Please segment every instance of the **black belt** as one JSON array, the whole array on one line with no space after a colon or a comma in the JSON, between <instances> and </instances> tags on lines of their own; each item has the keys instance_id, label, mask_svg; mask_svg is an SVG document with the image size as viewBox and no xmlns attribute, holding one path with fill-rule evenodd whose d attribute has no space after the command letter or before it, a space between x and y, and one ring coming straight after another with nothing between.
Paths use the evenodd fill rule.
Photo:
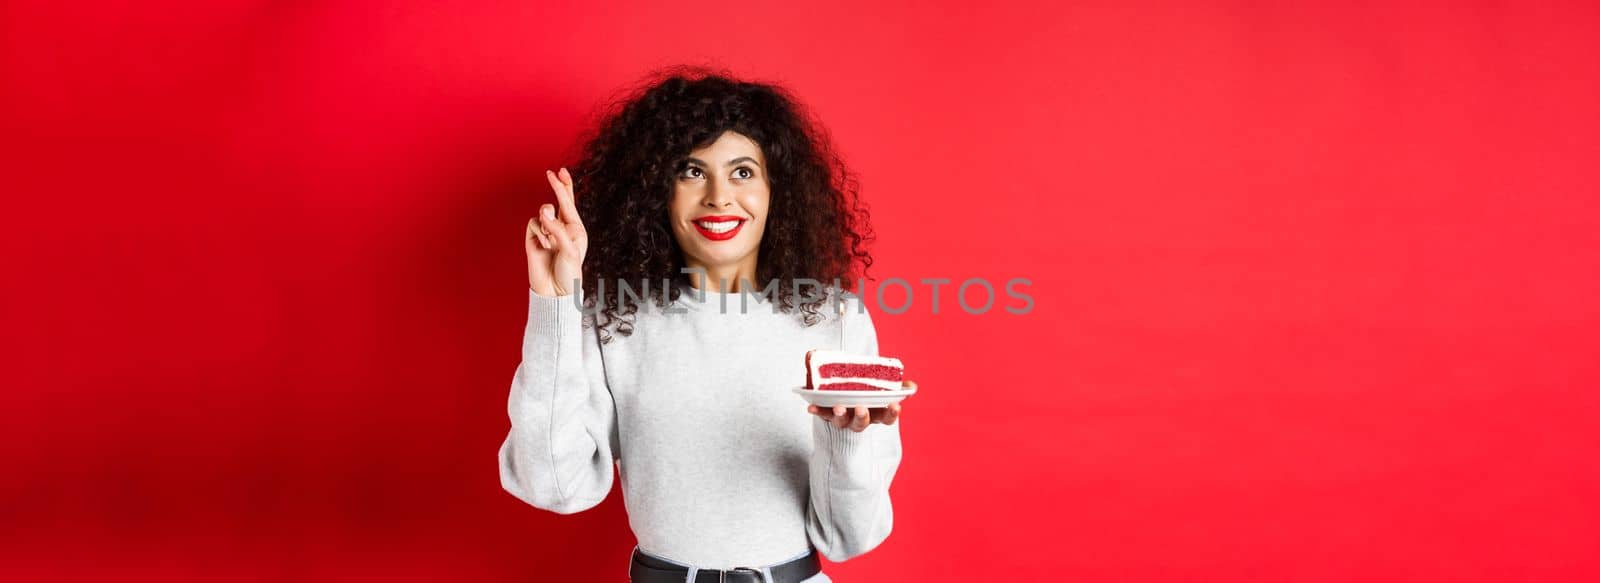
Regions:
<instances>
[{"instance_id":1,"label":"black belt","mask_svg":"<svg viewBox=\"0 0 1600 583\"><path fill-rule=\"evenodd\" d=\"M760 568L741 567L725 570L699 569L694 583L798 583L821 572L820 561L813 549L804 556L785 563L770 566L772 581L764 581ZM631 583L685 583L688 568L660 560L642 552L636 547L632 554L632 562L628 572Z\"/></svg>"}]
</instances>

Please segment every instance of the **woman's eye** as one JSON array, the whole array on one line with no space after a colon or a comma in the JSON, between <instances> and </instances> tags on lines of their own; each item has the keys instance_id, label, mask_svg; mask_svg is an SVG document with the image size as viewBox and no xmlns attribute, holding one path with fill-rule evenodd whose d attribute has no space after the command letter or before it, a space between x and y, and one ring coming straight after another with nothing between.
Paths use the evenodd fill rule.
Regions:
<instances>
[{"instance_id":1,"label":"woman's eye","mask_svg":"<svg viewBox=\"0 0 1600 583\"><path fill-rule=\"evenodd\" d=\"M753 178L753 172L749 168L743 167L738 168L734 171L737 176L741 171L746 175L741 178Z\"/></svg>"},{"instance_id":2,"label":"woman's eye","mask_svg":"<svg viewBox=\"0 0 1600 583\"><path fill-rule=\"evenodd\" d=\"M699 177L700 169L692 166L687 168L683 171L683 175L688 177L695 178Z\"/></svg>"}]
</instances>

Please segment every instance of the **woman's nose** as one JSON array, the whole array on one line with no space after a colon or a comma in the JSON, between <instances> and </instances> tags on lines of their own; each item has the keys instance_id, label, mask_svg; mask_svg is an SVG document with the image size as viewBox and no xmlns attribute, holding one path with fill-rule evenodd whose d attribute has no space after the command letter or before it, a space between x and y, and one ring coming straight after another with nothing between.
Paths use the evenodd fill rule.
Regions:
<instances>
[{"instance_id":1,"label":"woman's nose","mask_svg":"<svg viewBox=\"0 0 1600 583\"><path fill-rule=\"evenodd\" d=\"M732 203L731 196L731 190L725 186L719 185L713 181L708 183L704 200L705 205L712 208L718 208L727 206Z\"/></svg>"}]
</instances>

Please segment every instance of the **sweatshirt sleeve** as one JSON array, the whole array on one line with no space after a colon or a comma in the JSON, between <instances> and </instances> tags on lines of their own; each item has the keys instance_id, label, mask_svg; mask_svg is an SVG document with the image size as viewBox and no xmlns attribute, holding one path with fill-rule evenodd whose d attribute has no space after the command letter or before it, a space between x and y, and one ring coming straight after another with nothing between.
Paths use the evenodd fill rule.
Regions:
<instances>
[{"instance_id":1,"label":"sweatshirt sleeve","mask_svg":"<svg viewBox=\"0 0 1600 583\"><path fill-rule=\"evenodd\" d=\"M814 449L809 462L810 495L807 525L808 537L819 553L833 562L841 562L868 552L884 541L892 531L893 513L889 489L901 459L900 422L893 425L874 423L859 433L847 428L837 428L822 418L812 416ZM841 320L844 329L843 350L878 356L876 332L869 314L861 310L859 298L848 293Z\"/></svg>"},{"instance_id":2,"label":"sweatshirt sleeve","mask_svg":"<svg viewBox=\"0 0 1600 583\"><path fill-rule=\"evenodd\" d=\"M606 498L614 483L613 461L621 456L614 401L606 382L595 329L583 330L584 317L576 302L581 301L581 292L557 297L542 296L529 290L529 315L522 343L522 358L511 384L508 406L511 428L499 451L499 473L503 489L532 506L562 514L573 514L593 507Z\"/></svg>"}]
</instances>

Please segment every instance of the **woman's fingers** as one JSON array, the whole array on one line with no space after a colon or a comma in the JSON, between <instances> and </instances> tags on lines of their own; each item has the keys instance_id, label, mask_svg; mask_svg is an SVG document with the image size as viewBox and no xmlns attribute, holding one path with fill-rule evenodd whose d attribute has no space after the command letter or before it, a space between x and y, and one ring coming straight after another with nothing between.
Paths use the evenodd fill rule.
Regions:
<instances>
[{"instance_id":1,"label":"woman's fingers","mask_svg":"<svg viewBox=\"0 0 1600 583\"><path fill-rule=\"evenodd\" d=\"M844 428L848 427L857 432L863 431L873 423L881 423L887 425L892 425L898 421L903 409L899 403L892 403L886 407L880 408L868 408L864 406L858 406L853 408L842 405L836 405L830 408L813 405L808 405L807 412L818 416L837 428Z\"/></svg>"},{"instance_id":2,"label":"woman's fingers","mask_svg":"<svg viewBox=\"0 0 1600 583\"><path fill-rule=\"evenodd\" d=\"M549 240L554 244L554 248L560 251L571 247L571 234L563 223L554 216L554 210L548 205L541 211L541 223L549 234Z\"/></svg>"},{"instance_id":3,"label":"woman's fingers","mask_svg":"<svg viewBox=\"0 0 1600 583\"><path fill-rule=\"evenodd\" d=\"M538 248L543 249L551 249L551 243L543 232L543 228L539 224L538 219L530 219L527 228L529 238L536 243Z\"/></svg>"},{"instance_id":4,"label":"woman's fingers","mask_svg":"<svg viewBox=\"0 0 1600 583\"><path fill-rule=\"evenodd\" d=\"M574 185L570 174L566 168L561 168L559 173L547 172L547 178L551 183L560 207L560 219L574 236L583 236L585 231L575 205Z\"/></svg>"},{"instance_id":5,"label":"woman's fingers","mask_svg":"<svg viewBox=\"0 0 1600 583\"><path fill-rule=\"evenodd\" d=\"M857 432L865 430L871 422L871 415L869 409L864 406L858 406L852 409L843 405L835 405L832 410L833 414L831 421L836 428L844 428L848 427Z\"/></svg>"},{"instance_id":6,"label":"woman's fingers","mask_svg":"<svg viewBox=\"0 0 1600 583\"><path fill-rule=\"evenodd\" d=\"M558 205L556 218L563 222L570 221L570 216L575 215L575 212L569 213L571 207L569 195L569 186L557 173L547 170L546 177L556 198L556 204Z\"/></svg>"},{"instance_id":7,"label":"woman's fingers","mask_svg":"<svg viewBox=\"0 0 1600 583\"><path fill-rule=\"evenodd\" d=\"M525 234L525 244L528 266L528 280L530 289L542 295L548 296L559 295L553 281L554 272L552 268L555 256L550 247L551 243L546 235L540 232L542 228L538 224L536 219L530 219Z\"/></svg>"}]
</instances>

